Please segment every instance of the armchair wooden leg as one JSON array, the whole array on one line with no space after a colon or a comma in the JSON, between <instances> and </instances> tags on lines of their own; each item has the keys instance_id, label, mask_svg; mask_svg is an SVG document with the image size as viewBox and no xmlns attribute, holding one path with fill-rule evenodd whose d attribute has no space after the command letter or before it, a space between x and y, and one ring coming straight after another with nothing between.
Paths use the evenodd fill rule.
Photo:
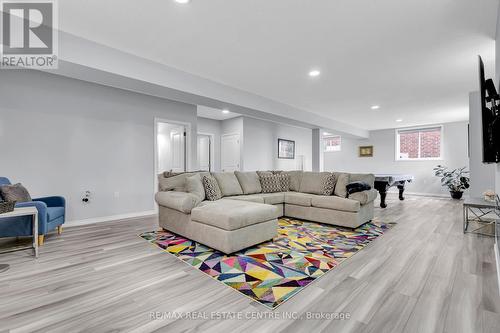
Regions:
<instances>
[{"instance_id":1,"label":"armchair wooden leg","mask_svg":"<svg viewBox=\"0 0 500 333\"><path fill-rule=\"evenodd\" d=\"M63 226L62 225L57 227L57 231L58 235L61 235L63 231Z\"/></svg>"},{"instance_id":2,"label":"armchair wooden leg","mask_svg":"<svg viewBox=\"0 0 500 333\"><path fill-rule=\"evenodd\" d=\"M41 246L44 244L44 235L39 235L38 238L38 245Z\"/></svg>"}]
</instances>

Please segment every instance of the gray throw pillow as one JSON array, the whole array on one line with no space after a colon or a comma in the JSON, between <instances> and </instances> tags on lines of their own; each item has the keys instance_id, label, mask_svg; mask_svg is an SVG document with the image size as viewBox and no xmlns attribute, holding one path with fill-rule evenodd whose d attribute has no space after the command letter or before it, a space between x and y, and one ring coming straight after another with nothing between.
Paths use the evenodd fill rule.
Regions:
<instances>
[{"instance_id":1,"label":"gray throw pillow","mask_svg":"<svg viewBox=\"0 0 500 333\"><path fill-rule=\"evenodd\" d=\"M217 181L214 177L210 175L211 176L204 176L203 178L203 182L206 198L208 200L213 201L218 200L222 198L222 194Z\"/></svg>"},{"instance_id":2,"label":"gray throw pillow","mask_svg":"<svg viewBox=\"0 0 500 333\"><path fill-rule=\"evenodd\" d=\"M204 186L200 174L196 174L194 175L186 178L186 189L188 193L191 193L195 195L200 198L200 202L204 200L206 196Z\"/></svg>"},{"instance_id":3,"label":"gray throw pillow","mask_svg":"<svg viewBox=\"0 0 500 333\"><path fill-rule=\"evenodd\" d=\"M235 171L234 173L238 180L240 184L243 191L243 194L252 194L259 193L262 191L260 182L258 174L255 172L245 172Z\"/></svg>"},{"instance_id":4,"label":"gray throw pillow","mask_svg":"<svg viewBox=\"0 0 500 333\"><path fill-rule=\"evenodd\" d=\"M4 185L0 186L0 197L1 197L6 201L27 202L32 201L32 199L29 193L25 187L22 184L18 183L19 184L9 185Z\"/></svg>"},{"instance_id":5,"label":"gray throw pillow","mask_svg":"<svg viewBox=\"0 0 500 333\"><path fill-rule=\"evenodd\" d=\"M262 193L271 193L282 192L282 176L278 174L274 175L271 175L261 176L260 179L262 189Z\"/></svg>"}]
</instances>

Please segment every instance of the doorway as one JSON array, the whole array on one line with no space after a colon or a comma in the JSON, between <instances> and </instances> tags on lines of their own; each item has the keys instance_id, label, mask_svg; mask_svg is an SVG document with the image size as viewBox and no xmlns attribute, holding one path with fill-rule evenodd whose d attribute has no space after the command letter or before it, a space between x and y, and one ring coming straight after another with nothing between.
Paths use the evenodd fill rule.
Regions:
<instances>
[{"instance_id":1,"label":"doorway","mask_svg":"<svg viewBox=\"0 0 500 333\"><path fill-rule=\"evenodd\" d=\"M197 152L198 156L199 170L204 171L213 171L212 162L213 158L212 151L212 136L208 134L203 134L199 133L197 140Z\"/></svg>"},{"instance_id":2,"label":"doorway","mask_svg":"<svg viewBox=\"0 0 500 333\"><path fill-rule=\"evenodd\" d=\"M157 149L156 153L157 157L156 161L157 161L156 167L158 172L170 171L175 172L185 172L187 163L186 156L186 127L182 124L157 121L156 124L156 137Z\"/></svg>"},{"instance_id":3,"label":"doorway","mask_svg":"<svg viewBox=\"0 0 500 333\"><path fill-rule=\"evenodd\" d=\"M225 134L221 136L221 166L222 172L240 171L240 134Z\"/></svg>"}]
</instances>

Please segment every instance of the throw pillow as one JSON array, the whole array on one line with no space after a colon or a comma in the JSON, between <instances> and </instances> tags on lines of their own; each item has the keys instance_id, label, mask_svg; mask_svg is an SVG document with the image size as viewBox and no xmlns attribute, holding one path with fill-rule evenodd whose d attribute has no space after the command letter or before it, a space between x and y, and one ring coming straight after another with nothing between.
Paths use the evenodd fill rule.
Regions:
<instances>
[{"instance_id":1,"label":"throw pillow","mask_svg":"<svg viewBox=\"0 0 500 333\"><path fill-rule=\"evenodd\" d=\"M260 182L258 174L255 172L245 172L235 171L234 173L236 176L240 184L244 194L252 194L259 193L262 191Z\"/></svg>"},{"instance_id":2,"label":"throw pillow","mask_svg":"<svg viewBox=\"0 0 500 333\"><path fill-rule=\"evenodd\" d=\"M19 184L9 185L4 185L0 186L0 196L6 201L27 202L32 201L31 197L29 193L25 187L22 184L18 183Z\"/></svg>"},{"instance_id":3,"label":"throw pillow","mask_svg":"<svg viewBox=\"0 0 500 333\"><path fill-rule=\"evenodd\" d=\"M214 177L210 175L211 176L204 176L203 179L203 183L206 196L206 199L212 201L218 200L222 198L222 194L217 181Z\"/></svg>"},{"instance_id":4,"label":"throw pillow","mask_svg":"<svg viewBox=\"0 0 500 333\"><path fill-rule=\"evenodd\" d=\"M200 198L200 202L204 200L205 200L205 191L204 187L200 174L196 174L193 176L187 177L186 180L186 189L188 193L191 193L195 195Z\"/></svg>"},{"instance_id":5,"label":"throw pillow","mask_svg":"<svg viewBox=\"0 0 500 333\"><path fill-rule=\"evenodd\" d=\"M345 198L347 194L346 187L350 182L350 174L346 173L342 173L334 172L335 175L337 180L334 191L334 195L340 197Z\"/></svg>"},{"instance_id":6,"label":"throw pillow","mask_svg":"<svg viewBox=\"0 0 500 333\"><path fill-rule=\"evenodd\" d=\"M336 177L334 173L327 175L323 180L323 188L322 195L324 195L328 196L332 195L336 184Z\"/></svg>"},{"instance_id":7,"label":"throw pillow","mask_svg":"<svg viewBox=\"0 0 500 333\"><path fill-rule=\"evenodd\" d=\"M291 183L291 179L290 175L282 173L278 175L282 176L281 177L281 184L282 190L283 192L287 192L290 191Z\"/></svg>"},{"instance_id":8,"label":"throw pillow","mask_svg":"<svg viewBox=\"0 0 500 333\"><path fill-rule=\"evenodd\" d=\"M227 196L242 195L243 191L239 182L237 178L233 172L224 172L220 173L213 173L212 176L217 180L218 184L223 196Z\"/></svg>"},{"instance_id":9,"label":"throw pillow","mask_svg":"<svg viewBox=\"0 0 500 333\"><path fill-rule=\"evenodd\" d=\"M278 175L272 175L264 176L260 177L260 180L262 189L262 193L271 193L282 192L282 179L281 175L277 174Z\"/></svg>"}]
</instances>

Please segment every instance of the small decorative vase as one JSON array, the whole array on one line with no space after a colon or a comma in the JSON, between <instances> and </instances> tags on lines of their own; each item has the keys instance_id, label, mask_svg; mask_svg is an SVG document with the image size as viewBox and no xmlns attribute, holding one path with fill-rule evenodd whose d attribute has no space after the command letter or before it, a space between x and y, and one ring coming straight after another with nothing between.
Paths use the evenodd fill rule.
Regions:
<instances>
[{"instance_id":1,"label":"small decorative vase","mask_svg":"<svg viewBox=\"0 0 500 333\"><path fill-rule=\"evenodd\" d=\"M450 191L451 197L454 199L458 200L462 198L463 194L463 192L459 191Z\"/></svg>"},{"instance_id":2,"label":"small decorative vase","mask_svg":"<svg viewBox=\"0 0 500 333\"><path fill-rule=\"evenodd\" d=\"M483 193L485 202L486 201L493 202L497 201L496 200L496 193L494 191L490 190L487 191Z\"/></svg>"}]
</instances>

